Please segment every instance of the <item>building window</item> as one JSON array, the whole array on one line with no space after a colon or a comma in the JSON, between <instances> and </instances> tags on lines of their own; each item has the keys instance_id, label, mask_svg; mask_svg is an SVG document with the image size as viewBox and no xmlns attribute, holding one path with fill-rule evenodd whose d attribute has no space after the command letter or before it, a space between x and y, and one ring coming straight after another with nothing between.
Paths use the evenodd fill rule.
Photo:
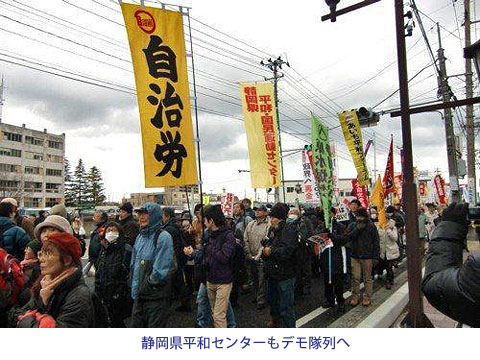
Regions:
<instances>
[{"instance_id":1,"label":"building window","mask_svg":"<svg viewBox=\"0 0 480 360\"><path fill-rule=\"evenodd\" d=\"M44 145L44 141L41 139L30 136L25 136L25 143L38 146L42 146Z\"/></svg>"},{"instance_id":2,"label":"building window","mask_svg":"<svg viewBox=\"0 0 480 360\"><path fill-rule=\"evenodd\" d=\"M14 173L18 173L20 168L19 165L4 164L0 164L0 172Z\"/></svg>"},{"instance_id":3,"label":"building window","mask_svg":"<svg viewBox=\"0 0 480 360\"><path fill-rule=\"evenodd\" d=\"M25 152L25 158L27 159L34 160L38 160L42 161L43 159L43 155L38 153L30 152Z\"/></svg>"},{"instance_id":4,"label":"building window","mask_svg":"<svg viewBox=\"0 0 480 360\"><path fill-rule=\"evenodd\" d=\"M61 177L62 175L62 170L52 169L48 169L47 167L46 171L46 175L49 176L54 176Z\"/></svg>"},{"instance_id":5,"label":"building window","mask_svg":"<svg viewBox=\"0 0 480 360\"><path fill-rule=\"evenodd\" d=\"M49 192L54 193L58 193L60 192L60 188L61 184L53 183L46 183L46 191Z\"/></svg>"},{"instance_id":6,"label":"building window","mask_svg":"<svg viewBox=\"0 0 480 360\"><path fill-rule=\"evenodd\" d=\"M25 166L25 174L30 174L39 175L41 170L39 167Z\"/></svg>"},{"instance_id":7,"label":"building window","mask_svg":"<svg viewBox=\"0 0 480 360\"><path fill-rule=\"evenodd\" d=\"M24 199L24 203L26 208L37 208L39 207L41 202L41 198L28 198L28 197Z\"/></svg>"},{"instance_id":8,"label":"building window","mask_svg":"<svg viewBox=\"0 0 480 360\"><path fill-rule=\"evenodd\" d=\"M49 148L58 149L62 149L62 143L60 142L49 140L48 142L48 146Z\"/></svg>"},{"instance_id":9,"label":"building window","mask_svg":"<svg viewBox=\"0 0 480 360\"><path fill-rule=\"evenodd\" d=\"M52 207L58 204L59 202L60 204L61 199L53 198L46 198L46 207Z\"/></svg>"},{"instance_id":10,"label":"building window","mask_svg":"<svg viewBox=\"0 0 480 360\"><path fill-rule=\"evenodd\" d=\"M294 188L295 187L287 187L287 193L293 193L295 191Z\"/></svg>"},{"instance_id":11,"label":"building window","mask_svg":"<svg viewBox=\"0 0 480 360\"><path fill-rule=\"evenodd\" d=\"M0 189L3 190L18 190L19 186L19 181L0 180Z\"/></svg>"},{"instance_id":12,"label":"building window","mask_svg":"<svg viewBox=\"0 0 480 360\"><path fill-rule=\"evenodd\" d=\"M41 191L42 189L42 183L40 182L25 182L24 185L26 191L30 191L34 190Z\"/></svg>"},{"instance_id":13,"label":"building window","mask_svg":"<svg viewBox=\"0 0 480 360\"><path fill-rule=\"evenodd\" d=\"M61 163L63 163L63 158L62 156L47 154L47 156L46 158L48 162Z\"/></svg>"},{"instance_id":14,"label":"building window","mask_svg":"<svg viewBox=\"0 0 480 360\"><path fill-rule=\"evenodd\" d=\"M21 157L21 150L12 149L4 148L0 148L0 155L15 157Z\"/></svg>"},{"instance_id":15,"label":"building window","mask_svg":"<svg viewBox=\"0 0 480 360\"><path fill-rule=\"evenodd\" d=\"M11 141L22 142L22 135L14 133L4 132L4 138L7 140Z\"/></svg>"}]
</instances>

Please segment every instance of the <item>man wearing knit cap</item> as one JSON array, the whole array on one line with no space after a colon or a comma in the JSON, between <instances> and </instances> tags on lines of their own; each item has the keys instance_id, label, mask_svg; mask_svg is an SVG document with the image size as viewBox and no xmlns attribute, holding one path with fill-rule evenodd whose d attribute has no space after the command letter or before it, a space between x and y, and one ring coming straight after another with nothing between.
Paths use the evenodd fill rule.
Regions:
<instances>
[{"instance_id":1,"label":"man wearing knit cap","mask_svg":"<svg viewBox=\"0 0 480 360\"><path fill-rule=\"evenodd\" d=\"M21 261L24 256L24 252L25 248L31 239L27 233L21 227L17 226L14 220L15 212L14 206L9 202L2 202L0 205L0 248L2 248L8 253L12 255Z\"/></svg>"},{"instance_id":2,"label":"man wearing knit cap","mask_svg":"<svg viewBox=\"0 0 480 360\"><path fill-rule=\"evenodd\" d=\"M297 269L298 234L296 228L286 223L288 208L287 204L277 203L272 208L270 212L270 220L272 227L267 239L262 241L263 249L263 258L265 262L265 277L267 281L267 300L270 306L270 314L272 319L268 326L273 327L285 327L294 328L296 319L294 298L295 282L295 277Z\"/></svg>"},{"instance_id":3,"label":"man wearing knit cap","mask_svg":"<svg viewBox=\"0 0 480 360\"><path fill-rule=\"evenodd\" d=\"M119 222L122 226L124 233L124 239L126 243L132 247L134 246L135 240L139 232L139 226L137 222L134 218L132 214L133 214L133 205L129 202L125 202L120 206L119 210Z\"/></svg>"}]
</instances>

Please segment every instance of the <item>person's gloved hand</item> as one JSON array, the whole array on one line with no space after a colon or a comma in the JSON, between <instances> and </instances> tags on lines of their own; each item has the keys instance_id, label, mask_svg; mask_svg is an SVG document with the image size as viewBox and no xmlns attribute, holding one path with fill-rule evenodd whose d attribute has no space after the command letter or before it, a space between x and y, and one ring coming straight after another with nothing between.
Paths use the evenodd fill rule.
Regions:
<instances>
[{"instance_id":1,"label":"person's gloved hand","mask_svg":"<svg viewBox=\"0 0 480 360\"><path fill-rule=\"evenodd\" d=\"M442 217L442 221L449 221L457 223L463 226L468 226L469 224L467 217L468 213L468 209L469 203L456 204L458 203L451 203L448 208L443 211Z\"/></svg>"}]
</instances>

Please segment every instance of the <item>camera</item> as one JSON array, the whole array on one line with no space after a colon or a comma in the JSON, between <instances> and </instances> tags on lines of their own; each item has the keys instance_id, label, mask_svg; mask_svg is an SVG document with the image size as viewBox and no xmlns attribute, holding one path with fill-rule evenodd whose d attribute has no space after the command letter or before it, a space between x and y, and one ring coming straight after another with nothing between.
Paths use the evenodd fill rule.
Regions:
<instances>
[{"instance_id":1,"label":"camera","mask_svg":"<svg viewBox=\"0 0 480 360\"><path fill-rule=\"evenodd\" d=\"M268 238L270 237L266 237L261 240L261 245L264 247L268 246L272 243L272 239Z\"/></svg>"},{"instance_id":2,"label":"camera","mask_svg":"<svg viewBox=\"0 0 480 360\"><path fill-rule=\"evenodd\" d=\"M467 217L469 221L476 221L474 222L480 221L480 206L474 206L476 207L471 207L468 209L468 213Z\"/></svg>"}]
</instances>

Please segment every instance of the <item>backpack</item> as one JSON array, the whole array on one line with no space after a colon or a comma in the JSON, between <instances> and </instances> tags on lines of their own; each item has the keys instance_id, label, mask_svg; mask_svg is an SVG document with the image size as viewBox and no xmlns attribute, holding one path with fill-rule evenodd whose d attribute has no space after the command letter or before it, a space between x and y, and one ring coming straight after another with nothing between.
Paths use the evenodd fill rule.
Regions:
<instances>
[{"instance_id":1,"label":"backpack","mask_svg":"<svg viewBox=\"0 0 480 360\"><path fill-rule=\"evenodd\" d=\"M9 254L3 249L0 248L0 309L4 310L9 308L16 303L18 297L22 289L26 285L26 280L20 265L20 262L13 256Z\"/></svg>"}]
</instances>

